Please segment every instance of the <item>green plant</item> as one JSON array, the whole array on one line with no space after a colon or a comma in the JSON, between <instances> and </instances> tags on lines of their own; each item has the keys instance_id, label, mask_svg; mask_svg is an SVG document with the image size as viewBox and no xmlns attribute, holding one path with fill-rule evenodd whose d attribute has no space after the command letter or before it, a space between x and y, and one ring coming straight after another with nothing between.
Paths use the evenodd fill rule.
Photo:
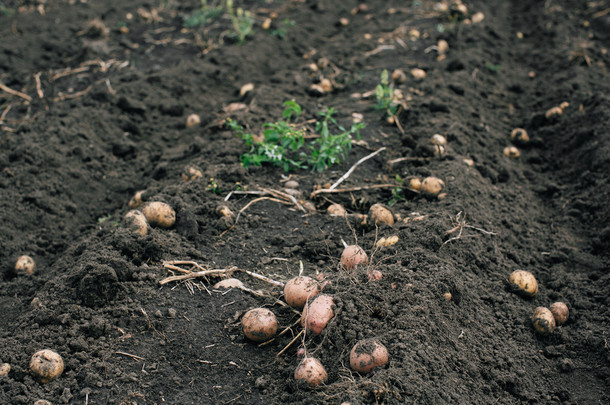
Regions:
<instances>
[{"instance_id":1,"label":"green plant","mask_svg":"<svg viewBox=\"0 0 610 405\"><path fill-rule=\"evenodd\" d=\"M15 14L15 10L4 5L4 4L5 3L0 1L0 15L3 15L9 17Z\"/></svg>"},{"instance_id":2,"label":"green plant","mask_svg":"<svg viewBox=\"0 0 610 405\"><path fill-rule=\"evenodd\" d=\"M211 6L207 4L207 0L201 0L201 7L193 12L190 16L186 17L184 21L184 26L188 28L202 27L211 23L217 20L222 14L224 10L222 6Z\"/></svg>"},{"instance_id":3,"label":"green plant","mask_svg":"<svg viewBox=\"0 0 610 405\"><path fill-rule=\"evenodd\" d=\"M501 69L501 65L499 64L494 64L490 62L486 62L486 63L485 67L490 71L494 73L496 73Z\"/></svg>"},{"instance_id":4,"label":"green plant","mask_svg":"<svg viewBox=\"0 0 610 405\"><path fill-rule=\"evenodd\" d=\"M243 44L248 36L252 33L254 22L251 12L240 7L234 10L233 0L226 0L226 9L228 13L232 23L233 27L233 34L236 38L238 44Z\"/></svg>"},{"instance_id":5,"label":"green plant","mask_svg":"<svg viewBox=\"0 0 610 405\"><path fill-rule=\"evenodd\" d=\"M381 74L380 79L380 83L376 87L375 93L377 102L376 109L380 110L385 111L386 115L393 117L397 115L398 109L400 105L397 101L394 96L394 88L393 84L389 82L389 76L388 72L385 68Z\"/></svg>"},{"instance_id":6,"label":"green plant","mask_svg":"<svg viewBox=\"0 0 610 405\"><path fill-rule=\"evenodd\" d=\"M404 180L398 175L396 175L395 179L397 184L392 190L392 198L389 200L388 205L391 206L395 204L400 201L405 199L405 196L403 194L403 188Z\"/></svg>"},{"instance_id":7,"label":"green plant","mask_svg":"<svg viewBox=\"0 0 610 405\"><path fill-rule=\"evenodd\" d=\"M206 190L211 192L215 194L221 194L221 190L218 184L215 180L214 178L210 178L207 185Z\"/></svg>"},{"instance_id":8,"label":"green plant","mask_svg":"<svg viewBox=\"0 0 610 405\"><path fill-rule=\"evenodd\" d=\"M278 28L271 30L270 29L270 34L274 36L276 36L282 40L285 40L288 28L292 27L296 24L294 20L284 19L281 26Z\"/></svg>"},{"instance_id":9,"label":"green plant","mask_svg":"<svg viewBox=\"0 0 610 405\"><path fill-rule=\"evenodd\" d=\"M313 171L322 171L332 165L340 162L351 148L351 135L359 136L359 130L365 126L361 123L353 123L348 131L333 118L334 109L328 108L318 114L322 117L322 121L316 121L314 139L306 144L306 131L304 127L296 125L293 121L298 119L302 112L301 107L294 101L285 101L281 120L263 125L264 130L262 136L257 137L252 133L246 132L242 125L231 119L226 120L227 127L235 132L245 143L249 151L241 156L242 163L245 167L252 166L260 166L264 163L269 163L288 171L304 168L309 168ZM339 131L335 134L332 133L331 129Z\"/></svg>"}]
</instances>

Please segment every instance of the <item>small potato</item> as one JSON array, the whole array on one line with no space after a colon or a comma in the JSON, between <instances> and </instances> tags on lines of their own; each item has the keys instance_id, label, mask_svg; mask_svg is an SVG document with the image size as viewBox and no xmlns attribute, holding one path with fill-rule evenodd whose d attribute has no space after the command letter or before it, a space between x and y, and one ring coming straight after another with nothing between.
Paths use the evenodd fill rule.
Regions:
<instances>
[{"instance_id":1,"label":"small potato","mask_svg":"<svg viewBox=\"0 0 610 405\"><path fill-rule=\"evenodd\" d=\"M241 321L243 327L244 335L249 339L255 342L263 342L269 340L277 331L278 326L276 317L273 312L265 308L254 308L245 313Z\"/></svg>"},{"instance_id":2,"label":"small potato","mask_svg":"<svg viewBox=\"0 0 610 405\"><path fill-rule=\"evenodd\" d=\"M421 191L421 187L422 183L421 179L414 177L415 178L411 178L408 183L408 188L414 191L418 191L417 192Z\"/></svg>"},{"instance_id":3,"label":"small potato","mask_svg":"<svg viewBox=\"0 0 610 405\"><path fill-rule=\"evenodd\" d=\"M317 296L311 301L306 304L303 310L301 321L301 326L317 335L319 335L327 325L334 315L333 304L334 306L334 301L332 297L328 295L323 294Z\"/></svg>"},{"instance_id":4,"label":"small potato","mask_svg":"<svg viewBox=\"0 0 610 405\"><path fill-rule=\"evenodd\" d=\"M511 141L518 144L524 144L528 143L530 139L528 134L526 130L522 128L516 128L511 131L510 138Z\"/></svg>"},{"instance_id":5,"label":"small potato","mask_svg":"<svg viewBox=\"0 0 610 405\"><path fill-rule=\"evenodd\" d=\"M367 339L357 343L350 352L350 364L351 368L360 373L367 373L371 371L375 368L382 367L388 362L389 356L387 348L376 339Z\"/></svg>"},{"instance_id":6,"label":"small potato","mask_svg":"<svg viewBox=\"0 0 610 405\"><path fill-rule=\"evenodd\" d=\"M152 226L157 226L163 228L169 228L175 223L175 219L176 215L174 209L169 205L163 202L155 201L156 202L151 202L145 205L142 211L148 222Z\"/></svg>"},{"instance_id":7,"label":"small potato","mask_svg":"<svg viewBox=\"0 0 610 405\"><path fill-rule=\"evenodd\" d=\"M139 192L138 190L130 200L128 204L129 207L133 209L137 208L142 205L143 202L142 197L143 193L144 195L145 190L140 190Z\"/></svg>"},{"instance_id":8,"label":"small potato","mask_svg":"<svg viewBox=\"0 0 610 405\"><path fill-rule=\"evenodd\" d=\"M433 197L438 196L445 187L445 183L440 179L436 177L430 176L425 178L422 182L420 192L429 197Z\"/></svg>"},{"instance_id":9,"label":"small potato","mask_svg":"<svg viewBox=\"0 0 610 405\"><path fill-rule=\"evenodd\" d=\"M442 39L437 42L437 46L439 54L445 54L449 49L449 45L447 41L443 39Z\"/></svg>"},{"instance_id":10,"label":"small potato","mask_svg":"<svg viewBox=\"0 0 610 405\"><path fill-rule=\"evenodd\" d=\"M200 124L201 122L200 116L196 114L192 114L188 116L186 122L186 127L189 128Z\"/></svg>"},{"instance_id":11,"label":"small potato","mask_svg":"<svg viewBox=\"0 0 610 405\"><path fill-rule=\"evenodd\" d=\"M11 369L10 365L8 363L4 363L0 365L0 377L4 377L8 375Z\"/></svg>"},{"instance_id":12,"label":"small potato","mask_svg":"<svg viewBox=\"0 0 610 405\"><path fill-rule=\"evenodd\" d=\"M320 285L315 279L305 276L299 276L291 279L284 285L284 298L289 305L295 308L303 308L305 305L308 299L313 297L320 293Z\"/></svg>"},{"instance_id":13,"label":"small potato","mask_svg":"<svg viewBox=\"0 0 610 405\"><path fill-rule=\"evenodd\" d=\"M36 401L35 401L33 405L52 405L49 401L41 399Z\"/></svg>"},{"instance_id":14,"label":"small potato","mask_svg":"<svg viewBox=\"0 0 610 405\"><path fill-rule=\"evenodd\" d=\"M345 248L341 256L340 262L343 267L348 270L354 269L361 265L366 265L368 262L368 257L366 253L362 248L357 245L350 245Z\"/></svg>"},{"instance_id":15,"label":"small potato","mask_svg":"<svg viewBox=\"0 0 610 405\"><path fill-rule=\"evenodd\" d=\"M320 85L323 91L327 93L331 92L333 90L333 86L331 81L329 79L325 78L320 81Z\"/></svg>"},{"instance_id":16,"label":"small potato","mask_svg":"<svg viewBox=\"0 0 610 405\"><path fill-rule=\"evenodd\" d=\"M235 215L229 207L225 205L220 205L215 209L216 214L222 217L226 217L233 218L235 217Z\"/></svg>"},{"instance_id":17,"label":"small potato","mask_svg":"<svg viewBox=\"0 0 610 405\"><path fill-rule=\"evenodd\" d=\"M181 176L182 180L186 182L191 181L202 178L203 177L203 173L198 168L191 166L187 166Z\"/></svg>"},{"instance_id":18,"label":"small potato","mask_svg":"<svg viewBox=\"0 0 610 405\"><path fill-rule=\"evenodd\" d=\"M35 267L36 267L34 259L32 257L25 255L21 255L17 260L15 266L15 270L19 273L25 273L29 275L33 275L35 271Z\"/></svg>"},{"instance_id":19,"label":"small potato","mask_svg":"<svg viewBox=\"0 0 610 405\"><path fill-rule=\"evenodd\" d=\"M215 289L220 289L239 288L244 288L244 284L239 280L235 278L228 278L230 279L225 279L218 282L212 287Z\"/></svg>"},{"instance_id":20,"label":"small potato","mask_svg":"<svg viewBox=\"0 0 610 405\"><path fill-rule=\"evenodd\" d=\"M545 115L546 119L550 120L553 119L560 117L563 113L563 109L561 107L557 106L555 107L553 107L546 111Z\"/></svg>"},{"instance_id":21,"label":"small potato","mask_svg":"<svg viewBox=\"0 0 610 405\"><path fill-rule=\"evenodd\" d=\"M416 81L418 81L422 80L426 77L426 73L425 70L417 68L415 68L411 70L411 74Z\"/></svg>"},{"instance_id":22,"label":"small potato","mask_svg":"<svg viewBox=\"0 0 610 405\"><path fill-rule=\"evenodd\" d=\"M315 358L311 357L304 357L299 364L295 370L294 375L295 380L299 381L303 381L307 383L311 387L320 385L326 383L327 379L327 373L320 361Z\"/></svg>"},{"instance_id":23,"label":"small potato","mask_svg":"<svg viewBox=\"0 0 610 405\"><path fill-rule=\"evenodd\" d=\"M520 157L521 154L519 150L514 146L508 146L504 148L503 153L507 157L515 159Z\"/></svg>"},{"instance_id":24,"label":"small potato","mask_svg":"<svg viewBox=\"0 0 610 405\"><path fill-rule=\"evenodd\" d=\"M397 83L402 83L406 82L407 78L407 77L404 71L400 69L395 69L392 74L391 76L393 81Z\"/></svg>"},{"instance_id":25,"label":"small potato","mask_svg":"<svg viewBox=\"0 0 610 405\"><path fill-rule=\"evenodd\" d=\"M35 353L32 357L30 363L30 370L35 377L39 378L42 383L47 383L60 376L64 369L64 365L63 360L59 354L49 349L45 349Z\"/></svg>"},{"instance_id":26,"label":"small potato","mask_svg":"<svg viewBox=\"0 0 610 405\"><path fill-rule=\"evenodd\" d=\"M127 212L124 218L127 225L127 229L133 233L138 233L145 236L148 232L149 225L146 218L142 212L138 210L132 210Z\"/></svg>"},{"instance_id":27,"label":"small potato","mask_svg":"<svg viewBox=\"0 0 610 405\"><path fill-rule=\"evenodd\" d=\"M347 212L344 207L340 204L334 203L336 204L331 204L327 209L328 214L331 216L344 216L348 213Z\"/></svg>"},{"instance_id":28,"label":"small potato","mask_svg":"<svg viewBox=\"0 0 610 405\"><path fill-rule=\"evenodd\" d=\"M569 316L569 311L568 307L565 303L561 302L555 302L550 306L550 310L555 320L557 325L561 325L565 323Z\"/></svg>"},{"instance_id":29,"label":"small potato","mask_svg":"<svg viewBox=\"0 0 610 405\"><path fill-rule=\"evenodd\" d=\"M556 324L555 320L551 311L547 308L541 307L537 307L534 311L532 318L533 325L536 331L542 334L550 334L554 331Z\"/></svg>"},{"instance_id":30,"label":"small potato","mask_svg":"<svg viewBox=\"0 0 610 405\"><path fill-rule=\"evenodd\" d=\"M378 203L371 206L369 210L369 214L370 222L376 225L380 225L383 224L391 226L394 224L394 218L393 214L390 209L381 204Z\"/></svg>"},{"instance_id":31,"label":"small potato","mask_svg":"<svg viewBox=\"0 0 610 405\"><path fill-rule=\"evenodd\" d=\"M447 139L442 135L438 134L434 134L430 139L430 143L434 145L446 146L447 142Z\"/></svg>"},{"instance_id":32,"label":"small potato","mask_svg":"<svg viewBox=\"0 0 610 405\"><path fill-rule=\"evenodd\" d=\"M381 271L377 270L373 270L366 274L369 282L373 282L381 280L383 276L383 274Z\"/></svg>"},{"instance_id":33,"label":"small potato","mask_svg":"<svg viewBox=\"0 0 610 405\"><path fill-rule=\"evenodd\" d=\"M240 97L243 97L248 93L254 90L255 87L253 83L246 83L248 84L244 84L240 89L239 93ZM271 22L271 20L268 21Z\"/></svg>"},{"instance_id":34,"label":"small potato","mask_svg":"<svg viewBox=\"0 0 610 405\"><path fill-rule=\"evenodd\" d=\"M533 274L527 271L521 270L515 270L509 277L509 285L512 291L518 293L527 297L534 297L538 292L538 284L536 279Z\"/></svg>"},{"instance_id":35,"label":"small potato","mask_svg":"<svg viewBox=\"0 0 610 405\"><path fill-rule=\"evenodd\" d=\"M482 12L478 12L473 15L472 14L471 20L473 24L476 24L481 22L484 20L485 16Z\"/></svg>"}]
</instances>

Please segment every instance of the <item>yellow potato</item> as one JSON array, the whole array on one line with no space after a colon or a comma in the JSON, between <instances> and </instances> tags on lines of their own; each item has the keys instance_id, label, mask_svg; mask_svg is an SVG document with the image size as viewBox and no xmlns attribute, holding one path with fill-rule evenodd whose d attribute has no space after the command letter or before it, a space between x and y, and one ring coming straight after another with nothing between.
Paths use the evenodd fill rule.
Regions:
<instances>
[{"instance_id":1,"label":"yellow potato","mask_svg":"<svg viewBox=\"0 0 610 405\"><path fill-rule=\"evenodd\" d=\"M533 274L527 271L521 270L515 270L509 277L510 286L513 291L528 297L534 297L538 292L538 284L536 279Z\"/></svg>"},{"instance_id":2,"label":"yellow potato","mask_svg":"<svg viewBox=\"0 0 610 405\"><path fill-rule=\"evenodd\" d=\"M17 260L15 266L15 270L19 273L25 273L29 275L34 274L36 265L34 259L26 255L21 255Z\"/></svg>"},{"instance_id":3,"label":"yellow potato","mask_svg":"<svg viewBox=\"0 0 610 405\"><path fill-rule=\"evenodd\" d=\"M375 204L370 207L369 212L370 222L376 225L385 224L391 226L394 224L394 217L392 212L388 208L381 204Z\"/></svg>"},{"instance_id":4,"label":"yellow potato","mask_svg":"<svg viewBox=\"0 0 610 405\"><path fill-rule=\"evenodd\" d=\"M41 383L46 383L55 379L61 375L64 369L64 365L63 360L59 354L49 349L45 349L37 352L32 357L30 363L30 369L33 375L40 379Z\"/></svg>"},{"instance_id":5,"label":"yellow potato","mask_svg":"<svg viewBox=\"0 0 610 405\"><path fill-rule=\"evenodd\" d=\"M155 201L156 202L151 202L145 205L142 211L148 222L152 226L157 226L163 228L168 228L172 226L175 222L176 215L174 209L166 203Z\"/></svg>"},{"instance_id":6,"label":"yellow potato","mask_svg":"<svg viewBox=\"0 0 610 405\"><path fill-rule=\"evenodd\" d=\"M551 311L547 308L541 307L537 307L534 311L532 318L533 325L536 331L542 334L550 334L554 331L556 324L555 320Z\"/></svg>"}]
</instances>

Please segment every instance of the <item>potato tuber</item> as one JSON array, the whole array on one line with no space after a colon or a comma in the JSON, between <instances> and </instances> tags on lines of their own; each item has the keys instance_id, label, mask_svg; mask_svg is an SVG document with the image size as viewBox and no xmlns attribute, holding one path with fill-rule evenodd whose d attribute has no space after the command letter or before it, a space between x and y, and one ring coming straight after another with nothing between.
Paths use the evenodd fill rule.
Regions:
<instances>
[{"instance_id":1,"label":"potato tuber","mask_svg":"<svg viewBox=\"0 0 610 405\"><path fill-rule=\"evenodd\" d=\"M299 276L291 279L284 285L284 298L289 305L296 308L303 308L305 305L308 299L313 297L320 293L320 285L315 279L305 276Z\"/></svg>"},{"instance_id":2,"label":"potato tuber","mask_svg":"<svg viewBox=\"0 0 610 405\"><path fill-rule=\"evenodd\" d=\"M389 356L387 348L376 339L367 339L357 343L350 352L350 364L351 368L360 373L367 373L371 371L375 368L382 367L388 362Z\"/></svg>"},{"instance_id":3,"label":"potato tuber","mask_svg":"<svg viewBox=\"0 0 610 405\"><path fill-rule=\"evenodd\" d=\"M33 375L40 379L41 383L46 383L55 379L61 375L64 369L64 365L63 360L59 354L49 349L45 349L35 353L31 358L30 365L30 369Z\"/></svg>"},{"instance_id":4,"label":"potato tuber","mask_svg":"<svg viewBox=\"0 0 610 405\"><path fill-rule=\"evenodd\" d=\"M241 321L243 327L244 335L249 339L255 342L263 342L269 340L277 331L278 326L276 318L273 312L265 308L254 308L245 313Z\"/></svg>"}]
</instances>

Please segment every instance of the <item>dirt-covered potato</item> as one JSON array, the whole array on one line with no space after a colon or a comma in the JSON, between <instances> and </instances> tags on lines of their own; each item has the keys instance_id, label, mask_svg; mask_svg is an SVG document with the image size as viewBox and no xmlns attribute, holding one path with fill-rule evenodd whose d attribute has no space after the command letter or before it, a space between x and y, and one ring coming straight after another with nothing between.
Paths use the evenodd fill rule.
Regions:
<instances>
[{"instance_id":1,"label":"dirt-covered potato","mask_svg":"<svg viewBox=\"0 0 610 405\"><path fill-rule=\"evenodd\" d=\"M289 305L296 308L303 308L309 298L313 297L320 293L320 284L314 279L307 276L298 276L289 280L284 287L284 298Z\"/></svg>"},{"instance_id":2,"label":"dirt-covered potato","mask_svg":"<svg viewBox=\"0 0 610 405\"><path fill-rule=\"evenodd\" d=\"M141 206L143 202L142 197L143 193L144 195L145 190L138 190L130 200L128 204L129 208L135 209Z\"/></svg>"},{"instance_id":3,"label":"dirt-covered potato","mask_svg":"<svg viewBox=\"0 0 610 405\"><path fill-rule=\"evenodd\" d=\"M149 225L147 219L141 211L137 210L128 211L124 217L127 229L134 233L138 233L145 236L148 232Z\"/></svg>"},{"instance_id":4,"label":"dirt-covered potato","mask_svg":"<svg viewBox=\"0 0 610 405\"><path fill-rule=\"evenodd\" d=\"M394 216L391 210L382 204L376 203L371 206L369 210L369 216L371 224L379 225L383 224L391 226L394 225Z\"/></svg>"},{"instance_id":5,"label":"dirt-covered potato","mask_svg":"<svg viewBox=\"0 0 610 405\"><path fill-rule=\"evenodd\" d=\"M542 334L550 334L554 331L556 324L553 314L548 308L541 307L537 307L534 311L532 318L532 322L534 327L536 331Z\"/></svg>"},{"instance_id":6,"label":"dirt-covered potato","mask_svg":"<svg viewBox=\"0 0 610 405\"><path fill-rule=\"evenodd\" d=\"M345 269L350 270L356 268L360 265L366 265L368 262L368 257L365 251L360 246L356 245L351 245L346 247L342 253L340 261L341 264Z\"/></svg>"},{"instance_id":7,"label":"dirt-covered potato","mask_svg":"<svg viewBox=\"0 0 610 405\"><path fill-rule=\"evenodd\" d=\"M424 179L421 184L421 188L420 189L421 193L429 197L435 197L439 195L443 189L444 189L445 185L444 181L438 178L433 176L429 176Z\"/></svg>"},{"instance_id":8,"label":"dirt-covered potato","mask_svg":"<svg viewBox=\"0 0 610 405\"><path fill-rule=\"evenodd\" d=\"M317 386L326 383L327 379L327 373L325 369L319 360L315 358L311 357L304 357L299 364L295 370L294 375L295 380L300 381L304 381L310 386Z\"/></svg>"},{"instance_id":9,"label":"dirt-covered potato","mask_svg":"<svg viewBox=\"0 0 610 405\"><path fill-rule=\"evenodd\" d=\"M408 187L409 189L414 191L419 192L421 191L421 187L422 183L421 179L416 177L412 177L414 178L409 179L408 183Z\"/></svg>"},{"instance_id":10,"label":"dirt-covered potato","mask_svg":"<svg viewBox=\"0 0 610 405\"><path fill-rule=\"evenodd\" d=\"M219 205L216 209L216 214L222 217L228 217L233 218L236 216L235 215L229 207L225 205Z\"/></svg>"},{"instance_id":11,"label":"dirt-covered potato","mask_svg":"<svg viewBox=\"0 0 610 405\"><path fill-rule=\"evenodd\" d=\"M21 255L17 260L15 266L15 271L18 273L25 273L29 275L34 274L36 266L34 259L32 257L25 255Z\"/></svg>"},{"instance_id":12,"label":"dirt-covered potato","mask_svg":"<svg viewBox=\"0 0 610 405\"><path fill-rule=\"evenodd\" d=\"M406 82L407 78L407 76L403 70L401 69L395 69L392 73L392 75L391 76L393 81L397 83L402 83Z\"/></svg>"},{"instance_id":13,"label":"dirt-covered potato","mask_svg":"<svg viewBox=\"0 0 610 405\"><path fill-rule=\"evenodd\" d=\"M371 371L375 368L382 367L388 362L389 356L387 348L376 339L367 339L357 343L350 352L350 364L351 368L360 373L367 373Z\"/></svg>"},{"instance_id":14,"label":"dirt-covered potato","mask_svg":"<svg viewBox=\"0 0 610 405\"><path fill-rule=\"evenodd\" d=\"M186 167L181 175L183 181L187 182L202 178L203 174L200 169L197 168L192 166L187 166L189 167Z\"/></svg>"},{"instance_id":15,"label":"dirt-covered potato","mask_svg":"<svg viewBox=\"0 0 610 405\"><path fill-rule=\"evenodd\" d=\"M142 212L151 226L157 226L161 228L168 228L172 226L175 222L176 215L174 209L169 205L165 203L157 201L155 201L146 204L142 210Z\"/></svg>"},{"instance_id":16,"label":"dirt-covered potato","mask_svg":"<svg viewBox=\"0 0 610 405\"><path fill-rule=\"evenodd\" d=\"M62 357L57 353L49 349L45 349L35 353L31 358L30 365L30 370L35 377L39 378L42 383L46 383L55 379L61 375L64 369L64 365Z\"/></svg>"},{"instance_id":17,"label":"dirt-covered potato","mask_svg":"<svg viewBox=\"0 0 610 405\"><path fill-rule=\"evenodd\" d=\"M418 68L415 68L411 70L411 74L413 78L417 81L423 80L426 76L426 71L422 69Z\"/></svg>"},{"instance_id":18,"label":"dirt-covered potato","mask_svg":"<svg viewBox=\"0 0 610 405\"><path fill-rule=\"evenodd\" d=\"M249 339L255 342L263 342L268 340L276 334L278 326L276 317L273 312L265 308L254 308L245 313L241 321L243 327L244 335Z\"/></svg>"},{"instance_id":19,"label":"dirt-covered potato","mask_svg":"<svg viewBox=\"0 0 610 405\"><path fill-rule=\"evenodd\" d=\"M331 296L322 294L317 296L306 304L303 310L301 321L301 326L317 335L319 335L327 325L334 315L334 309L333 311L334 301Z\"/></svg>"},{"instance_id":20,"label":"dirt-covered potato","mask_svg":"<svg viewBox=\"0 0 610 405\"><path fill-rule=\"evenodd\" d=\"M6 363L2 363L4 364L0 364L0 377L4 377L8 375L11 369L10 364Z\"/></svg>"},{"instance_id":21,"label":"dirt-covered potato","mask_svg":"<svg viewBox=\"0 0 610 405\"><path fill-rule=\"evenodd\" d=\"M565 323L569 316L569 310L567 305L563 302L555 302L550 306L550 310L555 320L557 325L561 325Z\"/></svg>"},{"instance_id":22,"label":"dirt-covered potato","mask_svg":"<svg viewBox=\"0 0 610 405\"><path fill-rule=\"evenodd\" d=\"M563 109L559 106L555 106L546 111L545 115L546 119L550 120L555 119L559 117L563 114Z\"/></svg>"},{"instance_id":23,"label":"dirt-covered potato","mask_svg":"<svg viewBox=\"0 0 610 405\"><path fill-rule=\"evenodd\" d=\"M538 292L538 284L536 279L533 274L527 271L521 270L515 270L509 277L509 286L512 291L520 294L527 297L534 297Z\"/></svg>"},{"instance_id":24,"label":"dirt-covered potato","mask_svg":"<svg viewBox=\"0 0 610 405\"><path fill-rule=\"evenodd\" d=\"M192 114L188 116L186 122L186 127L189 128L200 124L201 122L200 116L196 114Z\"/></svg>"},{"instance_id":25,"label":"dirt-covered potato","mask_svg":"<svg viewBox=\"0 0 610 405\"><path fill-rule=\"evenodd\" d=\"M528 134L526 130L522 128L516 128L511 131L510 138L511 141L517 144L524 144L528 143L530 139Z\"/></svg>"},{"instance_id":26,"label":"dirt-covered potato","mask_svg":"<svg viewBox=\"0 0 610 405\"><path fill-rule=\"evenodd\" d=\"M327 209L328 214L331 216L343 216L347 214L347 212L344 207L340 204L334 203L336 204L331 204Z\"/></svg>"},{"instance_id":27,"label":"dirt-covered potato","mask_svg":"<svg viewBox=\"0 0 610 405\"><path fill-rule=\"evenodd\" d=\"M504 148L503 153L507 157L515 159L520 157L521 155L519 149L514 146L508 146Z\"/></svg>"},{"instance_id":28,"label":"dirt-covered potato","mask_svg":"<svg viewBox=\"0 0 610 405\"><path fill-rule=\"evenodd\" d=\"M216 289L220 289L220 288L224 289L235 288L243 288L244 286L243 281L242 283L239 279L233 278L229 278L220 281L215 284L214 284L213 288Z\"/></svg>"}]
</instances>

